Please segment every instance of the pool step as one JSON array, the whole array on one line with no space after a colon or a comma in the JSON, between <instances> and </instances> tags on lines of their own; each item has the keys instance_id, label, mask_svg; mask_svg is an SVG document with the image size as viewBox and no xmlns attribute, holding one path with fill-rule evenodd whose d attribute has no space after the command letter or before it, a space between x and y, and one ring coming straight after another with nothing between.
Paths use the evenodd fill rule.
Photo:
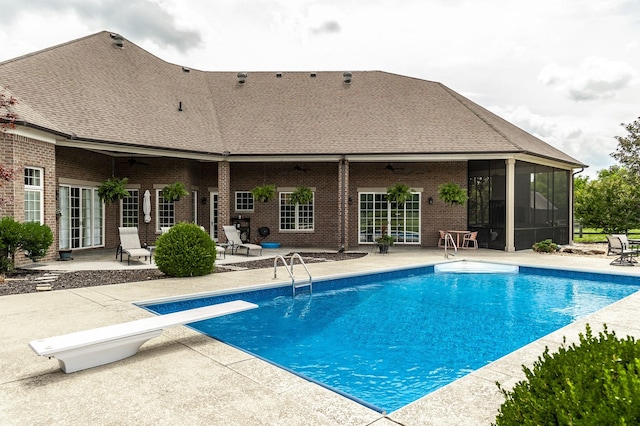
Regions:
<instances>
[{"instance_id":1,"label":"pool step","mask_svg":"<svg viewBox=\"0 0 640 426\"><path fill-rule=\"evenodd\" d=\"M481 262L463 261L456 261L454 262L448 262L434 265L434 272L437 273L518 273L520 268L516 265L507 265Z\"/></svg>"}]
</instances>

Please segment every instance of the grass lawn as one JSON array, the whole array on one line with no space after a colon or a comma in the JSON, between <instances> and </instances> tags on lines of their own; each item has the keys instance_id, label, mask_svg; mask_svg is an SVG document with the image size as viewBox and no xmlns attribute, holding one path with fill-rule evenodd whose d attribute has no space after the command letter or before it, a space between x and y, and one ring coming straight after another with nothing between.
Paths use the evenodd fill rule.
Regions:
<instances>
[{"instance_id":1,"label":"grass lawn","mask_svg":"<svg viewBox=\"0 0 640 426\"><path fill-rule=\"evenodd\" d=\"M583 228L581 238L578 231L574 231L574 241L580 243L607 243L606 235L601 230L590 228ZM640 230L635 229L628 232L628 238L633 239L640 239Z\"/></svg>"}]
</instances>

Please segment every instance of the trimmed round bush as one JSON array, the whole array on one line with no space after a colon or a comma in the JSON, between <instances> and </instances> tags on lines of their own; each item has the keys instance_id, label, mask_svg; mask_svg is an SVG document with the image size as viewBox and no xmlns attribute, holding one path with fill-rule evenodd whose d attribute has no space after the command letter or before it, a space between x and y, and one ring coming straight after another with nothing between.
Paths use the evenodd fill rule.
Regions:
<instances>
[{"instance_id":1,"label":"trimmed round bush","mask_svg":"<svg viewBox=\"0 0 640 426\"><path fill-rule=\"evenodd\" d=\"M21 248L25 251L25 255L35 262L45 256L50 247L53 242L53 234L49 226L35 222L25 222L22 226L22 233Z\"/></svg>"},{"instance_id":2,"label":"trimmed round bush","mask_svg":"<svg viewBox=\"0 0 640 426\"><path fill-rule=\"evenodd\" d=\"M533 370L523 367L526 377L525 381L518 382L512 391L506 391L497 383L506 400L501 407L495 424L499 426L515 425L640 425L640 344L630 336L622 340L618 339L613 332L609 333L607 327L596 337L592 335L591 328L587 325L585 334L580 334L579 345L573 344L567 347L566 340L556 353L550 355L548 347L534 364Z\"/></svg>"},{"instance_id":3,"label":"trimmed round bush","mask_svg":"<svg viewBox=\"0 0 640 426\"><path fill-rule=\"evenodd\" d=\"M213 272L216 256L216 245L209 235L197 225L190 223L179 223L171 227L167 233L161 235L156 241L156 248L154 252L155 262L161 272L172 277L185 277L206 275Z\"/></svg>"}]
</instances>

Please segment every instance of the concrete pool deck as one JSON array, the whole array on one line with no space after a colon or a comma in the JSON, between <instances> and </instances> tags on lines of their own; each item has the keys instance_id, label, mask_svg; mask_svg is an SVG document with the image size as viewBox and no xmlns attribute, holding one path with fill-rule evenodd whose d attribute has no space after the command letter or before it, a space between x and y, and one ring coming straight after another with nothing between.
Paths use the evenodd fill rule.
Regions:
<instances>
[{"instance_id":1,"label":"concrete pool deck","mask_svg":"<svg viewBox=\"0 0 640 426\"><path fill-rule=\"evenodd\" d=\"M148 317L150 313L132 304L143 300L240 288L258 284L287 283L287 274L281 272L277 281L272 280L273 270L269 268L216 274L205 277L160 280L0 297L1 340L0 399L0 425L126 424L299 425L406 425L488 425L494 420L503 398L496 386L496 380L508 387L523 379L521 364L532 365L547 345L553 351L566 335L568 343L575 342L588 322L597 334L604 323L620 337L631 335L640 340L640 291L577 322L548 335L394 412L383 415L243 352L202 335L186 327L175 327L145 344L137 355L114 363L70 374L62 373L56 360L37 356L27 345L32 340ZM481 260L524 265L572 269L640 276L640 266L622 267L608 265L612 258L537 254L530 251L511 253L480 249L460 251L455 259ZM442 250L394 246L387 256L374 253L357 260L307 264L314 278L324 276L446 261ZM111 256L93 257L74 253L75 261L44 264L43 269L116 269L122 267ZM263 250L267 256L291 250ZM149 265L141 262L133 268L145 268ZM243 255L238 261L248 260Z\"/></svg>"}]
</instances>

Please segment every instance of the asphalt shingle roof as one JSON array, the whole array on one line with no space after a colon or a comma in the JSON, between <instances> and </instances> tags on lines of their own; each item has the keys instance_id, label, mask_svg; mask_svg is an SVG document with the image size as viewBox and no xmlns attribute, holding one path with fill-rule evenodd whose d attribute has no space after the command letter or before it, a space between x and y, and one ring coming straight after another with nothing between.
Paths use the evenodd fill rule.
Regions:
<instances>
[{"instance_id":1,"label":"asphalt shingle roof","mask_svg":"<svg viewBox=\"0 0 640 426\"><path fill-rule=\"evenodd\" d=\"M19 99L18 114L32 125L78 139L201 153L220 154L227 151L234 155L341 154L368 154L527 153L579 166L580 162L499 117L439 83L376 71L353 72L352 84L344 84L342 72L284 72L249 72L245 84L238 84L235 72L208 72L191 69L187 73L183 66L167 63L125 39L123 48L117 47L109 32L101 32L71 42L0 63L0 85Z\"/></svg>"}]
</instances>

